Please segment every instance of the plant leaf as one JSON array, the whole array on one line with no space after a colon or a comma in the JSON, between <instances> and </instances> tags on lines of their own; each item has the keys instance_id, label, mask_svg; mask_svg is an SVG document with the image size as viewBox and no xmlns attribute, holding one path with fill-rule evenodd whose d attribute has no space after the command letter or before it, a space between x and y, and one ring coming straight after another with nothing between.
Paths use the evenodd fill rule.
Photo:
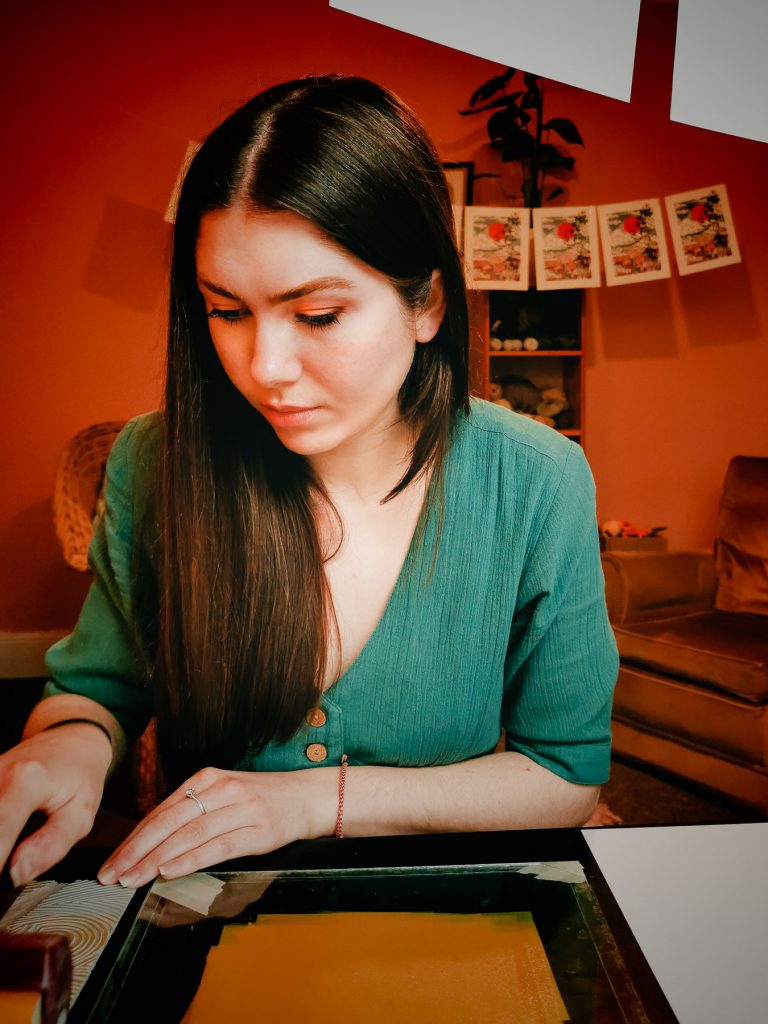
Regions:
<instances>
[{"instance_id":1,"label":"plant leaf","mask_svg":"<svg viewBox=\"0 0 768 1024\"><path fill-rule=\"evenodd\" d=\"M484 105L459 111L460 114L464 116L475 114L484 111L492 109L508 107L517 107L517 98L523 95L521 91L513 94L508 94L498 98Z\"/></svg>"},{"instance_id":2,"label":"plant leaf","mask_svg":"<svg viewBox=\"0 0 768 1024\"><path fill-rule=\"evenodd\" d=\"M566 156L554 147L548 144L542 144L539 150L539 168L547 170L559 167L572 170L575 162L573 157Z\"/></svg>"},{"instance_id":3,"label":"plant leaf","mask_svg":"<svg viewBox=\"0 0 768 1024\"><path fill-rule=\"evenodd\" d=\"M524 75L524 82L526 86L532 87L535 86L538 90L540 76L530 73L525 72Z\"/></svg>"},{"instance_id":4,"label":"plant leaf","mask_svg":"<svg viewBox=\"0 0 768 1024\"><path fill-rule=\"evenodd\" d=\"M499 151L503 162L510 162L522 159L530 156L534 150L535 142L527 132L523 131L519 131L514 137L508 137L491 143L494 149Z\"/></svg>"},{"instance_id":5,"label":"plant leaf","mask_svg":"<svg viewBox=\"0 0 768 1024\"><path fill-rule=\"evenodd\" d=\"M564 189L558 186L549 193L547 197L548 200L551 200L555 198L564 193Z\"/></svg>"},{"instance_id":6,"label":"plant leaf","mask_svg":"<svg viewBox=\"0 0 768 1024\"><path fill-rule=\"evenodd\" d=\"M542 125L542 130L553 130L565 141L572 144L577 144L584 145L583 141L575 125L571 120L563 118L555 118L550 120Z\"/></svg>"},{"instance_id":7,"label":"plant leaf","mask_svg":"<svg viewBox=\"0 0 768 1024\"><path fill-rule=\"evenodd\" d=\"M512 139L521 132L527 135L520 126L521 117L527 117L524 112L514 111L510 109L498 111L491 116L487 124L487 129L489 137L492 142L498 140L504 141Z\"/></svg>"},{"instance_id":8,"label":"plant leaf","mask_svg":"<svg viewBox=\"0 0 768 1024\"><path fill-rule=\"evenodd\" d=\"M478 103L486 100L505 87L507 83L516 73L515 68L509 68L500 75L493 77L478 87L472 95L469 102L469 106L472 107Z\"/></svg>"}]
</instances>

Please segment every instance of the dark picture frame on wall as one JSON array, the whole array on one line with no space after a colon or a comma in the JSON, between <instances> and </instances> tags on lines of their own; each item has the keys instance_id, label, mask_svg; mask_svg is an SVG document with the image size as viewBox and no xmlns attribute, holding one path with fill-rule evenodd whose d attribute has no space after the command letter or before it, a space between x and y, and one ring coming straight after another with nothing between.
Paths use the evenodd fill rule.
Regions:
<instances>
[{"instance_id":1,"label":"dark picture frame on wall","mask_svg":"<svg viewBox=\"0 0 768 1024\"><path fill-rule=\"evenodd\" d=\"M462 206L471 205L473 196L474 161L452 161L442 163L451 197L452 206Z\"/></svg>"}]
</instances>

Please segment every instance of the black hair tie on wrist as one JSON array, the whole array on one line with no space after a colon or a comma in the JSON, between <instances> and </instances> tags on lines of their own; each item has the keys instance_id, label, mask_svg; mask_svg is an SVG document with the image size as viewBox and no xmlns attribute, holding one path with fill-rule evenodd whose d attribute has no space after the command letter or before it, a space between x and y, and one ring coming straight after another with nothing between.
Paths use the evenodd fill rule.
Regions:
<instances>
[{"instance_id":1,"label":"black hair tie on wrist","mask_svg":"<svg viewBox=\"0 0 768 1024\"><path fill-rule=\"evenodd\" d=\"M54 722L40 730L46 731L70 724L89 724L94 726L101 730L107 737L110 743L110 746L114 749L111 733L105 725L95 720L88 718L69 718Z\"/></svg>"}]
</instances>

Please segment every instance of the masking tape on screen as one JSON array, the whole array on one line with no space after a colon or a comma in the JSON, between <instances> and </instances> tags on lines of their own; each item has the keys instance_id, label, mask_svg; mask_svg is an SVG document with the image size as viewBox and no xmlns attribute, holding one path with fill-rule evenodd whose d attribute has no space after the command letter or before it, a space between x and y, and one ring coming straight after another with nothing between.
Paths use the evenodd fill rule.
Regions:
<instances>
[{"instance_id":1,"label":"masking tape on screen","mask_svg":"<svg viewBox=\"0 0 768 1024\"><path fill-rule=\"evenodd\" d=\"M212 903L224 888L224 881L204 872L198 872L175 879L156 881L153 887L153 893L194 912L203 915L208 913Z\"/></svg>"},{"instance_id":2,"label":"masking tape on screen","mask_svg":"<svg viewBox=\"0 0 768 1024\"><path fill-rule=\"evenodd\" d=\"M558 862L544 862L532 863L518 869L518 873L534 875L537 879L561 882L569 884L586 883L586 878L582 865L577 861L560 861Z\"/></svg>"}]
</instances>

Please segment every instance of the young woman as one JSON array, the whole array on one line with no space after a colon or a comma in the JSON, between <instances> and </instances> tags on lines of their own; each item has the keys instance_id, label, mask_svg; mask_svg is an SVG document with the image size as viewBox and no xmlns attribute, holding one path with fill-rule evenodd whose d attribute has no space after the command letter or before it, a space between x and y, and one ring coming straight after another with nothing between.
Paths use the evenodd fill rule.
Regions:
<instances>
[{"instance_id":1,"label":"young woman","mask_svg":"<svg viewBox=\"0 0 768 1024\"><path fill-rule=\"evenodd\" d=\"M57 861L91 826L110 766L155 713L168 797L142 822L99 872L101 881L137 885L159 874L175 877L235 856L262 853L298 838L577 825L588 819L608 770L610 703L618 663L604 604L591 477L580 447L537 423L468 397L466 299L446 186L437 154L413 114L391 93L363 79L324 76L282 84L252 99L213 132L194 158L180 196L174 237L166 401L162 412L132 420L114 445L107 470L106 513L90 548L94 580L76 629L47 655L52 679L18 746L0 759L2 862L31 812L44 811L48 821L14 850L11 874L22 884ZM495 751L503 727L507 750Z\"/></svg>"}]
</instances>

